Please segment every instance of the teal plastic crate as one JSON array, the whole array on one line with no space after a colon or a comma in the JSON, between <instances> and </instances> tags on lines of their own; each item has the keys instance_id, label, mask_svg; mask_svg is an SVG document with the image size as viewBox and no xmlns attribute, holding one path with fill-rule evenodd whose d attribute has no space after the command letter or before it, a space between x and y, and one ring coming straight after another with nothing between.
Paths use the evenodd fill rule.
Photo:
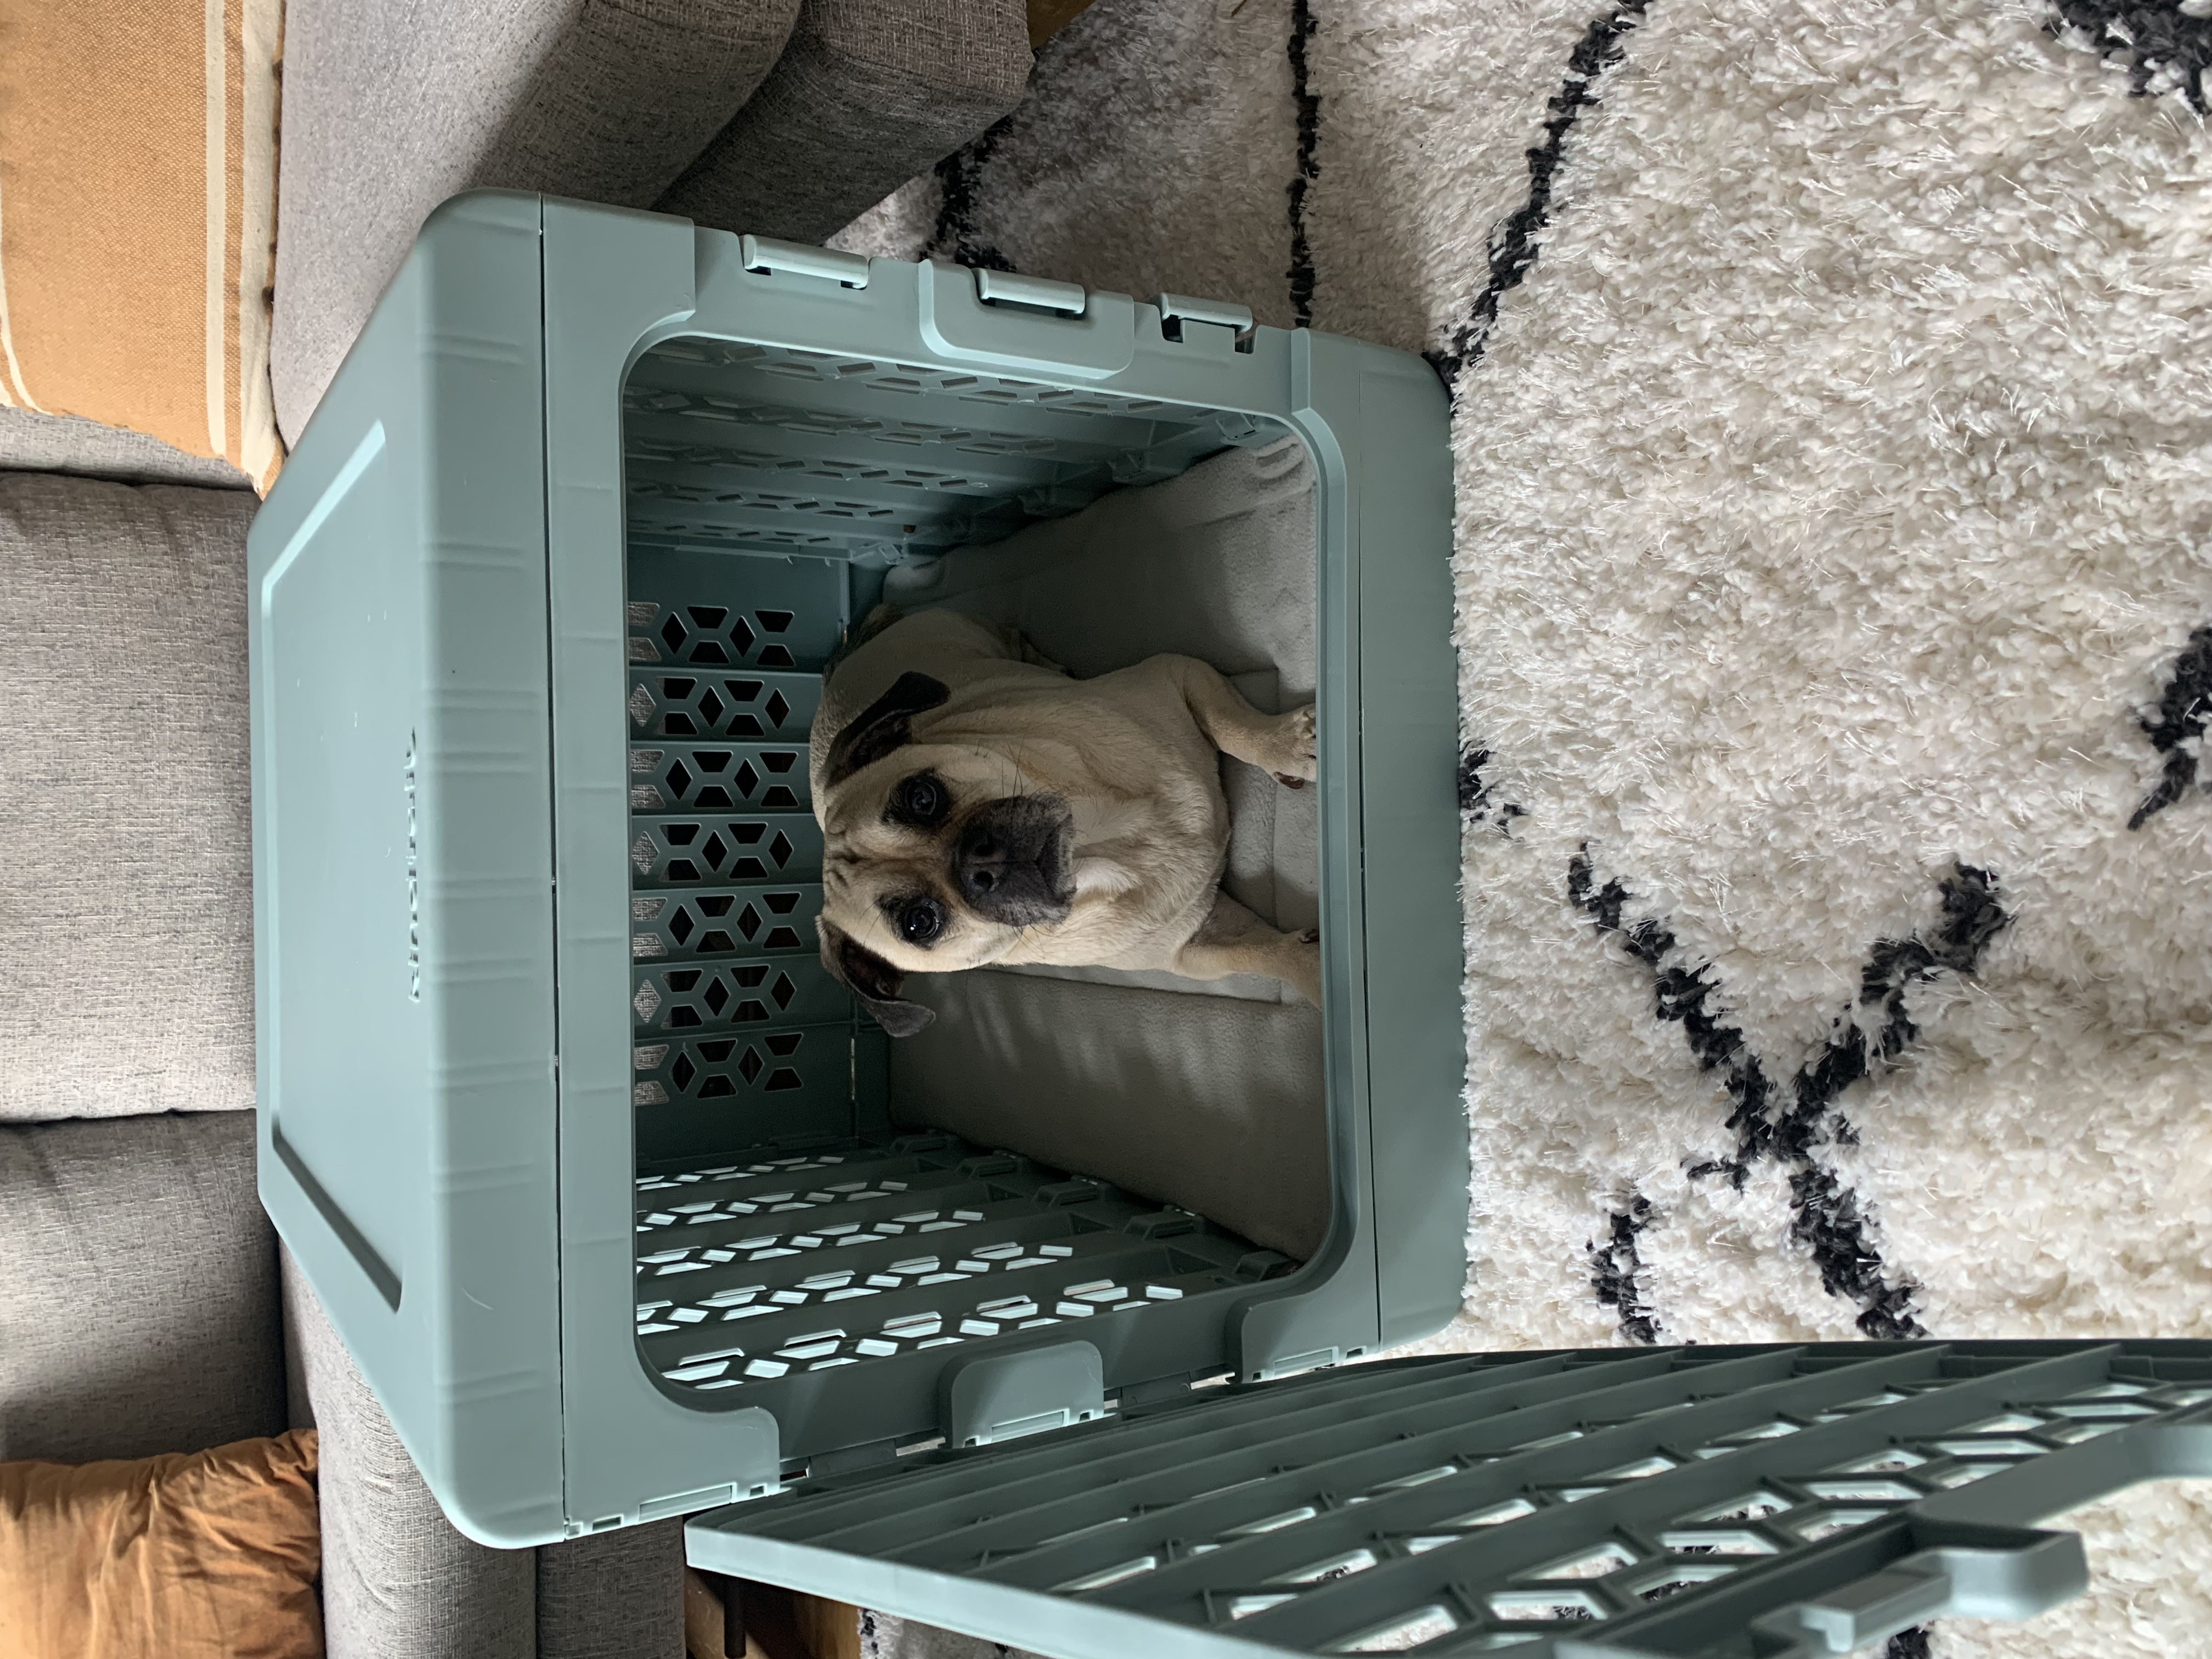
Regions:
<instances>
[{"instance_id":1,"label":"teal plastic crate","mask_svg":"<svg viewBox=\"0 0 2212 1659\"><path fill-rule=\"evenodd\" d=\"M965 1445L1081 1424L1228 1376L1262 1378L1353 1358L1435 1329L1460 1303L1467 1213L1446 398L1419 359L1352 341L1258 327L1235 305L1163 296L1154 303L948 264L870 261L526 195L476 193L435 214L333 385L252 528L251 574L262 1198L447 1513L471 1537L514 1547L750 1498L941 1437ZM805 738L825 662L896 563L988 540L1222 452L1292 435L1315 463L1329 1233L1311 1261L1295 1264L1196 1217L997 1149L894 1129L884 1038L817 959L820 842L807 799Z\"/></svg>"},{"instance_id":2,"label":"teal plastic crate","mask_svg":"<svg viewBox=\"0 0 2212 1659\"><path fill-rule=\"evenodd\" d=\"M2212 1473L2212 1344L1924 1344L1507 1354L1343 1365L1442 1325L1461 1301L1466 1202L1446 404L1418 360L1328 336L1255 328L1236 307L1164 296L1154 304L950 265L872 262L532 197L483 192L441 209L336 380L251 535L261 1196L447 1515L478 1540L515 1547L684 1513L691 1559L1073 1659L1383 1651L1782 1656L1839 1652L1933 1615L2030 1613L2081 1586L2079 1540L2021 1524L2148 1475ZM1331 1230L1304 1265L1072 1171L892 1124L884 1038L819 967L811 938L822 852L806 795L805 738L826 660L896 563L996 537L1243 443L1303 441L1317 476L1322 867Z\"/></svg>"}]
</instances>

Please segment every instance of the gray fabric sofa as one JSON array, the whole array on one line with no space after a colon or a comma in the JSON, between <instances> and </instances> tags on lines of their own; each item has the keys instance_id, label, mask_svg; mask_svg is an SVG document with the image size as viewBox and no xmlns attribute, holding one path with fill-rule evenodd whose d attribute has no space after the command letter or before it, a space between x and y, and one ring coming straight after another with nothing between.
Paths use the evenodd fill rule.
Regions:
<instances>
[{"instance_id":1,"label":"gray fabric sofa","mask_svg":"<svg viewBox=\"0 0 2212 1659\"><path fill-rule=\"evenodd\" d=\"M428 211L470 186L506 186L680 214L708 227L817 242L1016 106L1031 63L1024 0L459 0L435 9L412 0L289 0L271 357L276 416L287 442L295 441Z\"/></svg>"},{"instance_id":2,"label":"gray fabric sofa","mask_svg":"<svg viewBox=\"0 0 2212 1659\"><path fill-rule=\"evenodd\" d=\"M281 1248L255 1196L250 877L243 572L251 494L0 470L0 935L10 947L0 1000L0 1458L100 1459L193 1449L311 1423L320 1430L325 1637L332 1658L673 1659L682 1652L680 1528L671 1522L526 1553L485 1550L451 1528Z\"/></svg>"},{"instance_id":3,"label":"gray fabric sofa","mask_svg":"<svg viewBox=\"0 0 2212 1659\"><path fill-rule=\"evenodd\" d=\"M94 1459L192 1449L312 1421L320 1430L325 1637L332 1659L673 1659L683 1651L680 1529L673 1522L520 1553L481 1548L447 1525L255 1200L244 538L256 503L235 472L88 422L0 409L0 1458ZM272 365L281 424L298 434L428 211L456 189L490 183L690 213L703 224L819 239L976 132L1018 100L1030 62L1024 6L1011 0L478 0L434 8L402 0L289 0Z\"/></svg>"}]
</instances>

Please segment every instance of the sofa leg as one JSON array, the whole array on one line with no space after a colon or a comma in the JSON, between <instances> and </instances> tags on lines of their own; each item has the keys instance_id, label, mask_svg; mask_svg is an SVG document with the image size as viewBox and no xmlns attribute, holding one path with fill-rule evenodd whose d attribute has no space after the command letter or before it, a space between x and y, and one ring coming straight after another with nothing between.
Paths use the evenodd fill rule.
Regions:
<instances>
[{"instance_id":1,"label":"sofa leg","mask_svg":"<svg viewBox=\"0 0 2212 1659\"><path fill-rule=\"evenodd\" d=\"M848 1604L808 1595L793 1595L793 1616L810 1659L861 1659L859 1609Z\"/></svg>"},{"instance_id":2,"label":"sofa leg","mask_svg":"<svg viewBox=\"0 0 2212 1659\"><path fill-rule=\"evenodd\" d=\"M859 1613L848 1604L687 1567L685 1574L685 1639L690 1659L860 1659Z\"/></svg>"}]
</instances>

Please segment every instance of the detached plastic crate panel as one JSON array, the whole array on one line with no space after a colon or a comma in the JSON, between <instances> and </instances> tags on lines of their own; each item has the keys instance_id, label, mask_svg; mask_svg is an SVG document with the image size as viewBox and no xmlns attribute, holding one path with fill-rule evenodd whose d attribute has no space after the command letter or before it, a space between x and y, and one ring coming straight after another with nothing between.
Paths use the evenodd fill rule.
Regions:
<instances>
[{"instance_id":1,"label":"detached plastic crate panel","mask_svg":"<svg viewBox=\"0 0 2212 1659\"><path fill-rule=\"evenodd\" d=\"M1435 1329L1460 1301L1466 1206L1446 399L1418 359L1329 337L1255 328L1236 307L766 245L659 217L483 192L434 215L291 458L251 538L263 1199L442 1505L471 1536L513 1547L767 1495L812 1473L902 1462L901 1447L1056 1431L1215 1380L1322 1366ZM884 1043L816 957L823 846L807 794L807 738L826 664L895 562L932 557L1289 434L1314 459L1330 1235L1297 1265L1193 1216L999 1150L894 1130Z\"/></svg>"},{"instance_id":2,"label":"detached plastic crate panel","mask_svg":"<svg viewBox=\"0 0 2212 1659\"><path fill-rule=\"evenodd\" d=\"M1228 1389L1003 1449L927 1453L694 1520L686 1533L694 1565L807 1589L1066 1659L1385 1652L1804 1658L1857 1650L1931 1617L2027 1617L2084 1589L2088 1575L2078 1535L2031 1529L2035 1521L2148 1478L2212 1474L2212 1343L1888 1344L1505 1354L1384 1363L1282 1382Z\"/></svg>"}]
</instances>

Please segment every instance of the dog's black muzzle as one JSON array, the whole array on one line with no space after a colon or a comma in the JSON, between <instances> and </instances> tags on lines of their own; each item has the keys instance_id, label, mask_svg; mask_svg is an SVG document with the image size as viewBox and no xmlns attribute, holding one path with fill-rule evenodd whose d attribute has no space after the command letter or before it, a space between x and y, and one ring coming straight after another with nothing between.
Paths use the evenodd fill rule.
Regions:
<instances>
[{"instance_id":1,"label":"dog's black muzzle","mask_svg":"<svg viewBox=\"0 0 2212 1659\"><path fill-rule=\"evenodd\" d=\"M952 884L966 905L984 920L1006 926L1028 927L1065 920L1073 905L1073 884L1069 853L1073 830L1072 812L1062 797L1036 793L996 799L978 809L963 827L954 849L951 869Z\"/></svg>"}]
</instances>

